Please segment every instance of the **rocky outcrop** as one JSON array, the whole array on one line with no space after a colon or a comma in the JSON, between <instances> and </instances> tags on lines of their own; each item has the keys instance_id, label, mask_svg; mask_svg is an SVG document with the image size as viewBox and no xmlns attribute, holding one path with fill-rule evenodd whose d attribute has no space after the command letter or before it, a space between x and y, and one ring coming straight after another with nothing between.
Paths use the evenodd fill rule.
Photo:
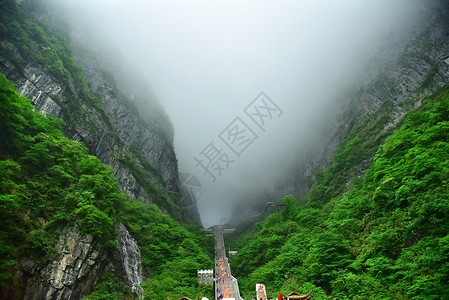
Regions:
<instances>
[{"instance_id":1,"label":"rocky outcrop","mask_svg":"<svg viewBox=\"0 0 449 300\"><path fill-rule=\"evenodd\" d=\"M82 235L75 229L65 228L61 233L55 247L55 254L43 268L41 264L27 258L22 259L12 272L13 276L13 284L5 288L9 290L2 290L3 295L0 299L27 299L31 300L52 299L79 299L83 296L88 294L98 279L106 264L103 246L91 236L87 234Z\"/></svg>"},{"instance_id":2,"label":"rocky outcrop","mask_svg":"<svg viewBox=\"0 0 449 300\"><path fill-rule=\"evenodd\" d=\"M20 74L15 66L4 57L0 56L0 72L13 80L18 88L19 95L24 95L32 101L33 103L43 114L57 117L61 117L61 107L52 99L55 97L60 97L62 88L53 82L53 80L40 69L32 67L25 68L23 74Z\"/></svg>"},{"instance_id":3,"label":"rocky outcrop","mask_svg":"<svg viewBox=\"0 0 449 300\"><path fill-rule=\"evenodd\" d=\"M28 258L23 258L15 267L12 273L13 277L13 284L1 287L0 294L0 299L15 299L38 300L45 299L64 300L79 299L89 294L105 269L114 272L121 280L129 286L136 298L143 298L143 290L140 286L143 282L143 278L140 251L136 242L123 224L119 223L117 227L118 235L117 247L112 251L114 255L105 255L109 253L102 243L88 234L83 235L75 228L66 228L62 230L54 249L55 253L47 263L40 263Z\"/></svg>"},{"instance_id":4,"label":"rocky outcrop","mask_svg":"<svg viewBox=\"0 0 449 300\"><path fill-rule=\"evenodd\" d=\"M105 76L105 72L108 72L98 60L84 52L82 54L78 51L75 56L75 60L82 68L85 76L85 80L92 91L98 95L114 129L114 132L119 138L125 147L133 147L133 150L141 153L157 170L158 174L152 174L154 171L149 170L153 181L159 184L161 188L167 189L171 191L178 192L178 186L176 185L177 171L177 161L171 142L172 138L167 132L153 125L151 121L142 117L131 95L126 95L117 88L111 72L109 76ZM132 194L137 198L149 199L144 190L135 185L139 184L131 180L128 173L122 171L115 173L120 182L129 182L124 189ZM123 165L118 164L113 154L102 147L93 145L93 148L97 150L94 154L106 163L112 165L116 170L120 169ZM105 141L101 144L109 144L115 141ZM163 183L158 178L159 175L163 178ZM84 139L78 131L80 140Z\"/></svg>"}]
</instances>

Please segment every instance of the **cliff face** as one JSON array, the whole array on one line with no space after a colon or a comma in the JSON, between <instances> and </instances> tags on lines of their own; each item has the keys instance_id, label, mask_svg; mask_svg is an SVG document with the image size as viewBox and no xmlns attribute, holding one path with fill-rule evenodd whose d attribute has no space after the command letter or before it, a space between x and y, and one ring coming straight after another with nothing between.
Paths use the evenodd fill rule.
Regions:
<instances>
[{"instance_id":1,"label":"cliff face","mask_svg":"<svg viewBox=\"0 0 449 300\"><path fill-rule=\"evenodd\" d=\"M32 260L24 259L19 263L14 271L14 287L22 287L14 289L12 293L15 299L78 299L90 292L93 286L97 281L101 273L105 268L106 260L103 247L89 235L82 235L76 230L70 230L66 229L61 234L55 248L56 255L48 262L47 266L43 268L33 262Z\"/></svg>"},{"instance_id":2,"label":"cliff face","mask_svg":"<svg viewBox=\"0 0 449 300\"><path fill-rule=\"evenodd\" d=\"M79 299L91 292L93 287L98 281L102 273L106 270L111 271L130 287L133 294L138 297L142 296L142 289L140 285L143 281L140 252L135 240L131 236L123 224L119 223L118 228L118 244L111 259L107 257L107 251L102 243L88 234L80 234L78 230L66 228L62 231L55 246L55 254L44 267L28 258L24 258L16 265L12 271L13 276L11 284L0 289L1 293L0 299L27 299L31 300L50 299Z\"/></svg>"},{"instance_id":3,"label":"cliff face","mask_svg":"<svg viewBox=\"0 0 449 300\"><path fill-rule=\"evenodd\" d=\"M318 171L323 169L331 164L335 150L339 147L344 147L345 143L362 131L373 137L371 156L360 157L347 172L348 180L345 184L345 191L352 186L352 178L362 176L371 164L376 149L382 142L400 123L403 117L409 112L421 105L423 99L436 88L441 86L449 81L449 35L448 12L447 4L442 1L437 1L423 6L426 13L423 19L400 45L400 51L390 53L388 57L381 53L379 59L385 67L381 68L379 74L375 77L356 84L334 103L332 107L320 120L327 120L319 125L314 139L310 141L310 148L299 155L300 158L292 171L288 189L295 190L296 196L303 196L307 194L315 183L314 177Z\"/></svg>"},{"instance_id":4,"label":"cliff face","mask_svg":"<svg viewBox=\"0 0 449 300\"><path fill-rule=\"evenodd\" d=\"M138 101L145 102L146 90L119 89L115 81L115 75L91 55L68 46L67 37L54 36L41 12L27 2L20 2L21 8L14 0L1 3L3 12L0 21L0 72L16 84L19 93L30 99L37 109L46 115L57 117L65 121L64 133L68 138L85 143L91 155L97 156L104 163L113 167L121 190L137 201L156 204L162 211L178 220L193 219L184 212L179 198L177 160L173 147L173 131L169 121L159 106L146 105L145 110L139 110L131 91L139 97ZM102 242L88 234L80 234L76 228L63 227L54 247L55 254L44 264L23 257L12 270L13 277L12 284L1 288L1 299L78 299L92 291L104 270L114 271L131 289L135 296L141 295L142 271L140 267L140 254L136 242L130 235L123 224L117 227L118 244L112 258ZM40 16L40 21L31 15Z\"/></svg>"},{"instance_id":5,"label":"cliff face","mask_svg":"<svg viewBox=\"0 0 449 300\"><path fill-rule=\"evenodd\" d=\"M51 40L48 36L51 29L47 27L43 35L35 40L36 33L26 30L15 33L8 32L1 38L0 71L16 84L20 93L31 99L37 108L45 114L60 118L66 122L65 135L74 140L84 142L92 154L100 158L102 162L112 166L115 170L121 189L133 198L146 203L155 203L167 213L178 219L185 218L200 222L197 212L191 216L182 211L179 201L179 195L177 161L173 146L173 129L168 117L150 91L143 86L148 83L139 83L132 79L124 80L120 78L120 61L113 64L119 71L110 70L111 64L103 59L97 59L94 54L84 49L67 45L61 50L53 46L55 42L59 43L62 38ZM45 26L50 23L54 30L61 30L59 17L49 14L51 10L43 4L34 5L25 1L20 3ZM24 50L32 46L37 53L25 56ZM19 34L29 35L25 38L12 36ZM29 41L30 45L22 45L22 40ZM13 22L13 18L2 22Z\"/></svg>"},{"instance_id":6,"label":"cliff face","mask_svg":"<svg viewBox=\"0 0 449 300\"><path fill-rule=\"evenodd\" d=\"M152 174L151 180L157 183L159 187L173 193L178 193L177 178L177 162L172 143L173 137L171 132L163 132L160 128L156 128L143 117L131 99L132 95L125 95L116 87L112 73L110 78L105 78L105 70L96 59L80 52L75 54L75 61L82 67L86 82L91 90L98 95L102 102L102 105L110 119L114 131L101 130L101 141L96 140L97 137L88 137L92 133L74 131L73 138L83 141L87 140L89 149L94 149L94 153L104 162L114 167L117 171L116 175L124 190L136 198L141 198L145 202L151 202L151 197L139 182L130 173L129 167L120 162L121 157L114 153L108 145L114 145L113 134L117 135L120 141L114 144L122 144L127 148L133 148L126 155L132 156L142 164L139 159L146 160L153 168L149 170ZM109 140L103 140L109 136Z\"/></svg>"},{"instance_id":7,"label":"cliff face","mask_svg":"<svg viewBox=\"0 0 449 300\"><path fill-rule=\"evenodd\" d=\"M59 84L40 67L36 67L31 64L25 66L22 73L14 64L4 57L0 57L0 72L6 75L8 79L13 80L17 86L19 93L31 99L37 108L45 114L60 118L66 121L68 125L65 129L66 136L74 140L84 142L92 154L100 158L103 162L112 166L116 170L116 176L119 181L121 189L132 197L146 203L156 203L173 216L180 217L181 212L171 209L176 207L173 202L168 205L161 199L156 200L149 190L144 188L144 182L138 180L136 173L142 170L158 190L178 193L177 180L177 161L172 146L163 135L157 132L149 126L136 113L132 103L125 105L122 99L118 98L119 91L106 81L94 66L86 66L85 71L87 82L94 92L98 94L104 110L100 112L82 103L87 99L80 99L82 112L76 112L84 116L79 120L69 121L70 115L75 113L69 110L62 110L59 103L65 104L69 102L64 93L67 88ZM153 167L139 170L139 165L144 165L145 163ZM166 201L176 201L168 196ZM136 163L128 163L132 159Z\"/></svg>"}]
</instances>

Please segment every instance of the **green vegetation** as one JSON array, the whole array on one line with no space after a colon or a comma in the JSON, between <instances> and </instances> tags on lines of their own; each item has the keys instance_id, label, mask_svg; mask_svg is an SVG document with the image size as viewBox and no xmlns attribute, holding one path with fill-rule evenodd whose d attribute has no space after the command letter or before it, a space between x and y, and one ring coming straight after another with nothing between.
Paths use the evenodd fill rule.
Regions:
<instances>
[{"instance_id":1,"label":"green vegetation","mask_svg":"<svg viewBox=\"0 0 449 300\"><path fill-rule=\"evenodd\" d=\"M316 174L316 183L309 196L318 205L328 201L334 197L341 194L348 189L348 185L353 185L350 181L361 166L367 164L374 157L378 147L382 144L386 137L390 135L394 129L387 126L394 118L391 114L391 110L394 104L390 101L385 101L378 109L368 114L363 115L360 111L353 109L348 110L346 113L363 119L359 122L353 118L349 118L348 128L342 142L338 146L335 152L332 165L327 169ZM356 99L357 93L354 97Z\"/></svg>"},{"instance_id":2,"label":"green vegetation","mask_svg":"<svg viewBox=\"0 0 449 300\"><path fill-rule=\"evenodd\" d=\"M371 115L362 115L363 123L351 118L343 141L337 149L331 166L317 174L315 185L308 196L298 201L287 195L284 200L285 208L258 224L254 233L238 237L231 246L240 252L230 262L245 299L254 297L254 284L263 282L273 298L279 290L285 294L295 290L304 294L313 289L315 299L333 298L344 299L394 298L399 299L436 299L449 298L449 160L449 87L444 87L426 101L418 111L410 114L396 132L388 124L392 121L391 110L393 103L386 101ZM142 286L147 299L159 299L202 296L213 297L210 288L197 286L196 269L210 268L214 242L196 226L183 224L160 211L160 206L180 220L181 212L176 197L167 194L160 171L147 160L137 147L131 146L121 160L158 206L133 201L120 191L112 169L89 154L84 144L68 140L62 135L62 121L36 113L29 100L17 94L13 85L0 73L0 285L11 284L11 270L24 256L43 266L55 254L54 246L62 229L77 227L82 233L91 234L111 253L117 242L116 224L122 222L136 240L141 251L145 281ZM101 104L101 99L89 90L80 67L75 64L66 32L50 29L43 20L33 18L12 0L0 0L0 54L8 59L21 73L28 64L46 71L63 88L64 103L56 98L70 127L80 120L92 131L97 130L81 106L97 111L109 126L114 126ZM113 274L106 271L88 299L129 299L133 297L129 288ZM397 87L381 74L371 87L395 94ZM428 71L417 91L421 92L431 87L439 71L435 64ZM171 141L170 129L157 127L163 139ZM132 110L133 102L118 92L119 98ZM372 165L363 178L357 173L365 165ZM403 64L411 53L405 51L402 56ZM424 50L435 45L421 44ZM348 110L348 114L359 115L357 111ZM117 143L122 146L121 139L115 136Z\"/></svg>"},{"instance_id":3,"label":"green vegetation","mask_svg":"<svg viewBox=\"0 0 449 300\"><path fill-rule=\"evenodd\" d=\"M68 101L63 102L56 99L70 125L73 121L82 119L86 122L89 122L82 113L82 108L81 103L90 107L99 112L106 123L112 126L110 119L101 104L101 100L89 90L80 67L74 61L71 48L68 39L68 29L51 30L45 22L36 18L32 18L23 8L16 4L14 0L0 0L0 28L3 42L0 46L0 54L5 57L15 65L19 70L23 72L25 66L30 64L36 67L42 67L59 84L64 87L63 94Z\"/></svg>"},{"instance_id":4,"label":"green vegetation","mask_svg":"<svg viewBox=\"0 0 449 300\"><path fill-rule=\"evenodd\" d=\"M46 261L53 253L54 241L58 234L58 227L68 223L74 225L76 221L81 232L91 234L103 240L106 245L113 246L115 242L115 232L111 216L115 215L124 199L118 188L118 183L112 175L112 170L94 157L88 155L87 149L83 144L68 140L61 132L62 122L56 119L44 116L36 112L28 99L19 96L15 91L15 87L1 74L0 79L0 118L1 142L0 159L1 180L0 182L2 219L1 226L2 241L9 253L18 252L22 255L31 255L35 260Z\"/></svg>"},{"instance_id":5,"label":"green vegetation","mask_svg":"<svg viewBox=\"0 0 449 300\"><path fill-rule=\"evenodd\" d=\"M92 133L99 129L94 126L89 126L91 122L86 114L85 106L96 111L108 126L114 127L110 117L103 107L101 98L90 90L85 80L81 68L76 64L73 56L70 35L70 28L63 20L54 18L51 22L58 24L51 29L45 20L33 16L24 9L13 0L0 0L0 55L8 59L22 74L25 67L29 65L36 67L46 72L57 83L63 88L62 95L66 101L62 101L56 97L52 97L61 108L68 126L72 126L76 122L84 122ZM137 120L144 126L151 126L170 146L173 142L173 129L168 117L159 102L154 100L143 109L151 112L151 117L158 120L149 124L141 118ZM113 88L115 93L122 103L138 117L142 106L138 109L133 101L124 95L118 88L112 75L103 69L102 76ZM45 11L44 4L38 2L26 4ZM91 57L92 53L83 52L87 56ZM147 87L146 83L140 85Z\"/></svg>"},{"instance_id":6,"label":"green vegetation","mask_svg":"<svg viewBox=\"0 0 449 300\"><path fill-rule=\"evenodd\" d=\"M45 71L57 83L63 88L62 95L63 101L57 96L52 97L62 109L63 119L67 122L69 129L79 123L84 125L93 134L98 131L98 125L92 120L93 109L98 112L106 125L110 126L114 132L114 126L107 112L103 109L100 97L91 91L85 81L81 68L75 63L70 45L68 29L64 29L64 24L58 24L57 29L51 29L44 21L33 16L12 0L1 0L0 5L0 29L2 33L2 43L0 43L0 54L14 64L16 68L22 72L25 66L31 65ZM123 154L121 162L129 169L138 182L158 205L167 211L178 220L182 220L182 213L174 196L165 192L163 188L166 184L158 168L154 166L141 152L137 146L126 147L117 133L112 133L112 137L118 146L116 151ZM138 116L138 108L118 90L114 78L110 73L103 71L101 73L113 88L118 97L127 108ZM171 123L167 120L161 122L162 126L155 129L170 149L167 151L173 151L170 141ZM149 126L142 118L138 118L139 124L144 128ZM152 104L158 109L162 109L160 105ZM159 117L163 119L164 112Z\"/></svg>"},{"instance_id":7,"label":"green vegetation","mask_svg":"<svg viewBox=\"0 0 449 300\"><path fill-rule=\"evenodd\" d=\"M158 168L154 167L148 159L133 145L129 148L133 156L128 156L126 155L120 159L120 162L130 170L130 172L136 180L149 196L150 194L152 202L171 213L169 214L179 220L182 220L182 209L178 199L172 194L167 193L165 189L160 186L165 183L165 182Z\"/></svg>"},{"instance_id":8,"label":"green vegetation","mask_svg":"<svg viewBox=\"0 0 449 300\"><path fill-rule=\"evenodd\" d=\"M143 285L146 296L150 299L164 299L168 297L175 299L185 296L194 298L200 295L207 295L213 291L209 286L197 288L197 269L210 268L213 252L214 242L212 237L207 237L198 225L182 225L166 215L160 213L159 209L154 205L145 205L139 202L127 202L120 214L120 220L128 227L130 232L139 242L139 246L142 256L142 265L145 272L150 276Z\"/></svg>"},{"instance_id":9,"label":"green vegetation","mask_svg":"<svg viewBox=\"0 0 449 300\"><path fill-rule=\"evenodd\" d=\"M435 76L438 72L438 65L433 65L428 71L421 84L419 89L422 90L423 90L429 87L433 82Z\"/></svg>"},{"instance_id":10,"label":"green vegetation","mask_svg":"<svg viewBox=\"0 0 449 300\"><path fill-rule=\"evenodd\" d=\"M197 287L196 270L208 268L212 261L213 241L202 232L198 226L182 224L161 212L155 204L147 205L128 199L126 195L119 191L118 183L110 167L103 164L95 157L88 155L88 151L84 144L66 139L61 132L62 122L56 118L46 117L35 111L29 99L18 95L13 84L0 74L0 212L2 217L0 221L0 284L8 284L11 277L10 270L22 257L28 257L40 264L44 264L54 255L54 246L62 228L76 226L81 232L90 234L110 251L115 247L117 238L115 226L119 221L125 225L136 240L141 250L144 273L147 279L143 287L149 299L165 299L169 296L175 298L184 295L204 295L206 287ZM121 282L112 276L105 274L89 299L126 299L129 295L129 289Z\"/></svg>"},{"instance_id":11,"label":"green vegetation","mask_svg":"<svg viewBox=\"0 0 449 300\"><path fill-rule=\"evenodd\" d=\"M275 296L278 290L286 294L294 289L303 293L314 290L315 299L324 299L326 295L336 299L367 299L371 298L414 299L449 299L449 160L449 140L449 86L445 86L427 99L420 109L408 115L399 129L389 136L377 150L372 164L363 178L355 178L349 190L345 190L345 183L355 176L350 172L363 160L370 157L376 142L367 139L371 131L381 141L388 134L376 128L378 120L373 121L372 126L351 129L335 154L333 164L317 175L317 182L308 197L296 201L288 195L283 201L288 206L280 212L270 215L265 221L258 224L256 232L233 241L233 247L239 251L230 263L239 282L244 297L251 297L254 293L254 285L259 282L265 283L271 296Z\"/></svg>"},{"instance_id":12,"label":"green vegetation","mask_svg":"<svg viewBox=\"0 0 449 300\"><path fill-rule=\"evenodd\" d=\"M132 293L131 289L122 282L113 274L109 272L105 272L101 277L99 283L95 287L93 292L88 296L83 298L83 300L105 300L128 299L133 299L134 297Z\"/></svg>"}]
</instances>

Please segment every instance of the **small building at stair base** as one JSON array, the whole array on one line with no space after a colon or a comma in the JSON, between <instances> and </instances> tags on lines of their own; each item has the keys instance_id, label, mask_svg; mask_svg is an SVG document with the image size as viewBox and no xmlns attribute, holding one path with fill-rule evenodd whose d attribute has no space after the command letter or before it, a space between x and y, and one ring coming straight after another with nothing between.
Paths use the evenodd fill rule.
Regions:
<instances>
[{"instance_id":1,"label":"small building at stair base","mask_svg":"<svg viewBox=\"0 0 449 300\"><path fill-rule=\"evenodd\" d=\"M212 285L213 283L213 270L197 270L198 279L198 283L201 285Z\"/></svg>"}]
</instances>

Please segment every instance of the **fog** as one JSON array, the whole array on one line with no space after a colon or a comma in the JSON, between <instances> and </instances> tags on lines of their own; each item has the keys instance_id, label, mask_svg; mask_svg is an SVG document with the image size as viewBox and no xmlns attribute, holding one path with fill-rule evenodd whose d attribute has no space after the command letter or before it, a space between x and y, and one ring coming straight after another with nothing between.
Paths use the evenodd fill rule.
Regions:
<instances>
[{"instance_id":1,"label":"fog","mask_svg":"<svg viewBox=\"0 0 449 300\"><path fill-rule=\"evenodd\" d=\"M209 226L230 218L235 205L257 198L262 202L275 195L270 201L279 201L282 197L275 189L295 163L300 150L305 147L321 122L320 117L344 89L364 76L367 64L373 56L388 48L392 38L409 29L421 12L414 1L396 0L361 1L355 0L238 1L234 0L184 1L163 0L159 1L135 0L59 0L69 13L68 21L82 29L91 46L111 48L147 80L154 94L164 107L173 124L175 132L174 142L179 164L179 171L195 175L202 183L202 192L198 205L203 224ZM211 166L215 179L194 161L208 153L210 142L220 151L220 163L230 162L221 174ZM256 115L246 114L244 109L253 104L269 103L265 108L265 122L261 128ZM226 141L232 129L245 128L247 135L230 145L239 148L232 151ZM241 219L259 211L242 211ZM262 92L266 93L265 102L255 98ZM267 107L276 108L268 112Z\"/></svg>"}]
</instances>

